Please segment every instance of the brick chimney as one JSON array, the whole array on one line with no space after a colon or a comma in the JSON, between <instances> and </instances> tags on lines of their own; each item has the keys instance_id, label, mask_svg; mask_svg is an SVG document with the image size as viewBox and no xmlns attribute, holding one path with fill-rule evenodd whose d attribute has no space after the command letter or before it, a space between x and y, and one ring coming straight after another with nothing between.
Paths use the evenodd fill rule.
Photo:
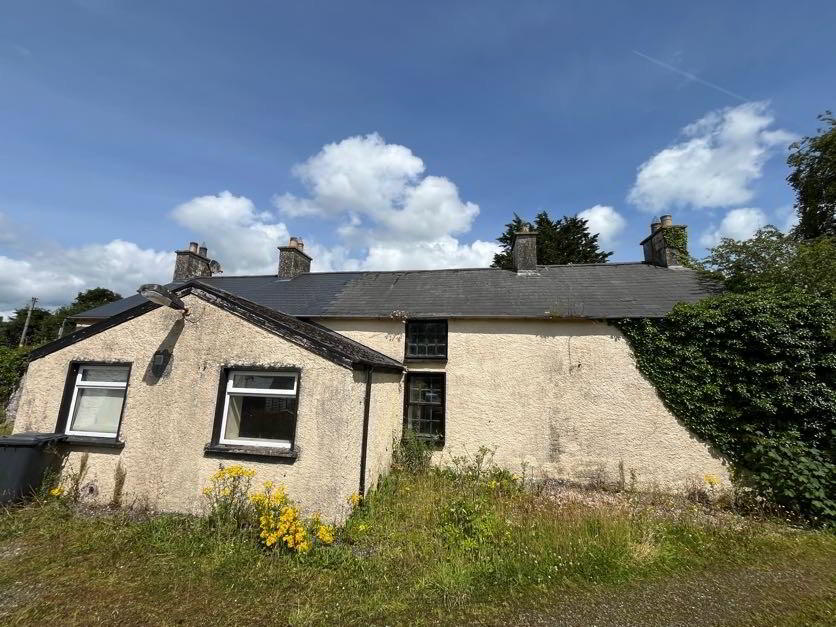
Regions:
<instances>
[{"instance_id":1,"label":"brick chimney","mask_svg":"<svg viewBox=\"0 0 836 627\"><path fill-rule=\"evenodd\" d=\"M681 267L688 257L687 244L687 226L673 224L671 215L662 215L661 219L655 218L650 226L651 231L649 236L642 240L640 244L643 248L645 263L665 267Z\"/></svg>"},{"instance_id":2,"label":"brick chimney","mask_svg":"<svg viewBox=\"0 0 836 627\"><path fill-rule=\"evenodd\" d=\"M280 252L279 256L278 275L279 279L291 279L301 274L310 272L310 267L312 258L303 252L304 246L303 241L296 237L290 237L289 244L285 246L278 247Z\"/></svg>"},{"instance_id":3,"label":"brick chimney","mask_svg":"<svg viewBox=\"0 0 836 627\"><path fill-rule=\"evenodd\" d=\"M512 257L514 270L519 274L532 274L536 273L537 265L537 256L536 245L537 231L531 231L529 225L524 225L521 230L514 233L514 238L512 246Z\"/></svg>"},{"instance_id":4,"label":"brick chimney","mask_svg":"<svg viewBox=\"0 0 836 627\"><path fill-rule=\"evenodd\" d=\"M190 242L187 249L176 251L176 257L173 281L187 281L193 278L202 277L210 277L214 274L222 272L220 264L216 261L208 258L208 250L205 244L198 246L198 242Z\"/></svg>"}]
</instances>

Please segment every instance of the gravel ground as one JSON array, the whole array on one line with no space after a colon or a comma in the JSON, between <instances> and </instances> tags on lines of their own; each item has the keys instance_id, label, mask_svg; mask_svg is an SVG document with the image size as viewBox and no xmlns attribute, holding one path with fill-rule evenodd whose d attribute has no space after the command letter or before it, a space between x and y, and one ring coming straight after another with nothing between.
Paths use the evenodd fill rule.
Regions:
<instances>
[{"instance_id":1,"label":"gravel ground","mask_svg":"<svg viewBox=\"0 0 836 627\"><path fill-rule=\"evenodd\" d=\"M760 567L737 568L651 582L633 584L608 591L576 595L566 602L559 602L546 614L521 616L517 624L535 626L545 625L568 626L696 626L813 625L836 625L836 566L829 555L821 559L790 565L772 564ZM813 618L805 617L802 606L806 603L817 603Z\"/></svg>"}]
</instances>

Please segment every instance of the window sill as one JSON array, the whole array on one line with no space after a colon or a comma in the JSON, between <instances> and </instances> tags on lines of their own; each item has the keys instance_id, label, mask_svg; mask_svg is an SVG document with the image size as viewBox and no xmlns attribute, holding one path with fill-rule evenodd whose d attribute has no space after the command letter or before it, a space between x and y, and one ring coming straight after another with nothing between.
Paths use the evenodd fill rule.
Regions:
<instances>
[{"instance_id":1,"label":"window sill","mask_svg":"<svg viewBox=\"0 0 836 627\"><path fill-rule=\"evenodd\" d=\"M111 438L87 436L68 435L62 442L63 444L87 446L91 446L99 448L105 448L120 449L124 448L125 443L115 438Z\"/></svg>"},{"instance_id":2,"label":"window sill","mask_svg":"<svg viewBox=\"0 0 836 627\"><path fill-rule=\"evenodd\" d=\"M446 362L449 358L446 356L406 356L403 361L419 361L424 362L431 361Z\"/></svg>"},{"instance_id":3,"label":"window sill","mask_svg":"<svg viewBox=\"0 0 836 627\"><path fill-rule=\"evenodd\" d=\"M294 460L298 458L299 454L299 449L295 447L290 449L256 446L238 445L234 445L215 443L207 443L204 448L204 455L217 456L265 457L289 460Z\"/></svg>"},{"instance_id":4,"label":"window sill","mask_svg":"<svg viewBox=\"0 0 836 627\"><path fill-rule=\"evenodd\" d=\"M428 447L434 449L440 450L444 448L445 441L443 436L434 436L428 435L414 434L414 438Z\"/></svg>"}]
</instances>

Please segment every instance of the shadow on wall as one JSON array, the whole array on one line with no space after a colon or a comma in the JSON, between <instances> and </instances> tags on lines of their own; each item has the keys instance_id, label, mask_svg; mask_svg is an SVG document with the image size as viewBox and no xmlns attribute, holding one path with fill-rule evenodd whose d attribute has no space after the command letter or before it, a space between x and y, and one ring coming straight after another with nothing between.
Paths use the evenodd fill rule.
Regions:
<instances>
[{"instance_id":1,"label":"shadow on wall","mask_svg":"<svg viewBox=\"0 0 836 627\"><path fill-rule=\"evenodd\" d=\"M153 355L147 366L143 376L143 382L149 385L155 385L160 379L169 375L171 371L173 359L173 350L185 326L185 320L181 318L176 320L169 332L162 341Z\"/></svg>"}]
</instances>

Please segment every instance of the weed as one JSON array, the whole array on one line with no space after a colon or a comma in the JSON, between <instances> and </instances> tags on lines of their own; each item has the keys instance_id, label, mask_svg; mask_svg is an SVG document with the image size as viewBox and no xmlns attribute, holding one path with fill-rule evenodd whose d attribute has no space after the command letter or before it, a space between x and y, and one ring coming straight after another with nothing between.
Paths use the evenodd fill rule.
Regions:
<instances>
[{"instance_id":1,"label":"weed","mask_svg":"<svg viewBox=\"0 0 836 627\"><path fill-rule=\"evenodd\" d=\"M127 473L119 460L114 470L114 485L113 492L110 503L110 508L119 508L122 504L123 491Z\"/></svg>"}]
</instances>

